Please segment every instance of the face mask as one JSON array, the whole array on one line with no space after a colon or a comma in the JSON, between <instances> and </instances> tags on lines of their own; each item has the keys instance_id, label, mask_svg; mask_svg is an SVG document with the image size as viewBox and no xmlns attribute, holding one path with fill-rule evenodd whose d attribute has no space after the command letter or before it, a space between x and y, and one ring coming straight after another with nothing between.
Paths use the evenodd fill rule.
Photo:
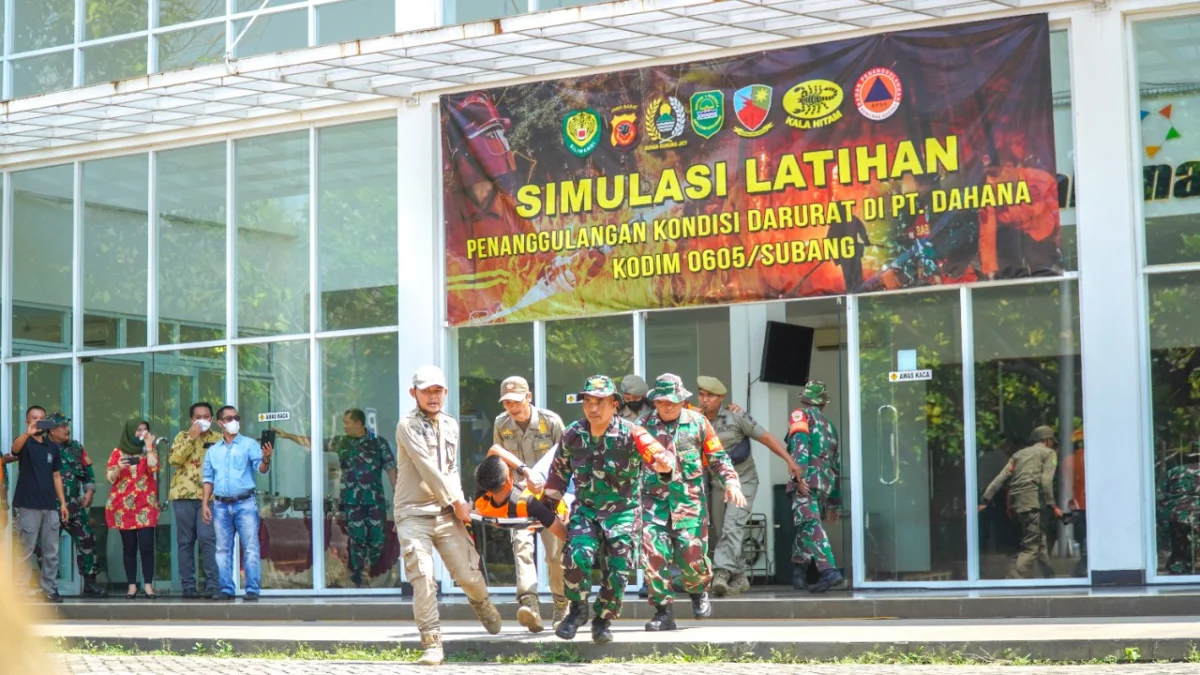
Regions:
<instances>
[{"instance_id":1,"label":"face mask","mask_svg":"<svg viewBox=\"0 0 1200 675\"><path fill-rule=\"evenodd\" d=\"M240 423L236 420L225 423L224 427L227 433L231 435L237 435L240 430Z\"/></svg>"},{"instance_id":2,"label":"face mask","mask_svg":"<svg viewBox=\"0 0 1200 675\"><path fill-rule=\"evenodd\" d=\"M145 431L140 431L136 433L136 438L139 443L143 443L146 433Z\"/></svg>"},{"instance_id":3,"label":"face mask","mask_svg":"<svg viewBox=\"0 0 1200 675\"><path fill-rule=\"evenodd\" d=\"M202 419L198 421L198 425L202 433L206 433L211 427L211 421Z\"/></svg>"},{"instance_id":4,"label":"face mask","mask_svg":"<svg viewBox=\"0 0 1200 675\"><path fill-rule=\"evenodd\" d=\"M645 403L645 399L637 399L630 402L625 402L624 406L633 412L638 412L644 407Z\"/></svg>"}]
</instances>

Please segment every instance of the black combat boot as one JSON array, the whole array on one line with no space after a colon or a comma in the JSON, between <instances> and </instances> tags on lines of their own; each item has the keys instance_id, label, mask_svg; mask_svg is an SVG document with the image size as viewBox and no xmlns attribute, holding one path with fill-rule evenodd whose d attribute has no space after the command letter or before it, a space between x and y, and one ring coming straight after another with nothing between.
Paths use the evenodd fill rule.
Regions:
<instances>
[{"instance_id":1,"label":"black combat boot","mask_svg":"<svg viewBox=\"0 0 1200 675\"><path fill-rule=\"evenodd\" d=\"M555 629L556 636L565 640L573 640L579 627L587 623L589 615L589 609L586 601L570 602L569 612L559 625Z\"/></svg>"},{"instance_id":2,"label":"black combat boot","mask_svg":"<svg viewBox=\"0 0 1200 675\"><path fill-rule=\"evenodd\" d=\"M641 587L638 592L638 597L641 599L645 599L649 597L648 581L644 581Z\"/></svg>"},{"instance_id":3,"label":"black combat boot","mask_svg":"<svg viewBox=\"0 0 1200 675\"><path fill-rule=\"evenodd\" d=\"M610 629L611 621L607 619L602 619L598 617L593 619L591 629L593 642L598 643L607 643L613 641L613 635Z\"/></svg>"},{"instance_id":4,"label":"black combat boot","mask_svg":"<svg viewBox=\"0 0 1200 675\"><path fill-rule=\"evenodd\" d=\"M646 631L650 632L673 631L677 629L673 613L673 604L655 605L656 612L654 616L645 626Z\"/></svg>"},{"instance_id":5,"label":"black combat boot","mask_svg":"<svg viewBox=\"0 0 1200 675\"><path fill-rule=\"evenodd\" d=\"M822 572L816 583L809 588L810 593L822 593L831 588L841 585L844 581L843 575L837 569L829 569Z\"/></svg>"},{"instance_id":6,"label":"black combat boot","mask_svg":"<svg viewBox=\"0 0 1200 675\"><path fill-rule=\"evenodd\" d=\"M793 568L792 582L794 590L805 590L808 588L807 577L807 565L803 565L796 563Z\"/></svg>"},{"instance_id":7,"label":"black combat boot","mask_svg":"<svg viewBox=\"0 0 1200 675\"><path fill-rule=\"evenodd\" d=\"M108 591L102 586L96 583L95 575L90 575L85 578L85 582L83 588L83 595L95 598L103 598L108 596Z\"/></svg>"},{"instance_id":8,"label":"black combat boot","mask_svg":"<svg viewBox=\"0 0 1200 675\"><path fill-rule=\"evenodd\" d=\"M712 609L707 591L702 593L690 595L692 603L694 616L697 620L711 617L712 613Z\"/></svg>"}]
</instances>

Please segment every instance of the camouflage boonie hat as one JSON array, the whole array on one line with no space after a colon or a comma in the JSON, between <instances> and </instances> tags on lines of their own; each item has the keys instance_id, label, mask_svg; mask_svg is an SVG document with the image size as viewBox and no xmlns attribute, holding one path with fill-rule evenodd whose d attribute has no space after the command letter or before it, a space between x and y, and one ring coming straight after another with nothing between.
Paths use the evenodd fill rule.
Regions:
<instances>
[{"instance_id":1,"label":"camouflage boonie hat","mask_svg":"<svg viewBox=\"0 0 1200 675\"><path fill-rule=\"evenodd\" d=\"M63 412L57 411L45 418L46 419L52 421L56 427L68 424L71 421Z\"/></svg>"},{"instance_id":2,"label":"camouflage boonie hat","mask_svg":"<svg viewBox=\"0 0 1200 675\"><path fill-rule=\"evenodd\" d=\"M605 375L594 375L586 380L583 390L578 393L579 397L588 396L599 398L604 398L616 396L616 388L611 378Z\"/></svg>"},{"instance_id":3,"label":"camouflage boonie hat","mask_svg":"<svg viewBox=\"0 0 1200 675\"><path fill-rule=\"evenodd\" d=\"M649 397L653 401L662 400L677 404L685 402L692 394L684 386L680 377L674 374L666 373L657 378L655 384L655 388Z\"/></svg>"},{"instance_id":4,"label":"camouflage boonie hat","mask_svg":"<svg viewBox=\"0 0 1200 675\"><path fill-rule=\"evenodd\" d=\"M825 404L829 401L826 388L823 382L816 380L812 380L807 383L798 396L800 401L807 404L820 406Z\"/></svg>"}]
</instances>

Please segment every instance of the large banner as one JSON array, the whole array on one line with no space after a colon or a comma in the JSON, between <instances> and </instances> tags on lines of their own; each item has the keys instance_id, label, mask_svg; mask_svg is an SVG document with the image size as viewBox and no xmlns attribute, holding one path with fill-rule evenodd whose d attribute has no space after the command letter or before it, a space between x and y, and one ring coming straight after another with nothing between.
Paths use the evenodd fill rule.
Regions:
<instances>
[{"instance_id":1,"label":"large banner","mask_svg":"<svg viewBox=\"0 0 1200 675\"><path fill-rule=\"evenodd\" d=\"M872 36L727 58L527 84L442 97L443 173L449 322L453 325L556 318L620 311L852 293L1061 273L1048 20L1039 15Z\"/></svg>"}]
</instances>

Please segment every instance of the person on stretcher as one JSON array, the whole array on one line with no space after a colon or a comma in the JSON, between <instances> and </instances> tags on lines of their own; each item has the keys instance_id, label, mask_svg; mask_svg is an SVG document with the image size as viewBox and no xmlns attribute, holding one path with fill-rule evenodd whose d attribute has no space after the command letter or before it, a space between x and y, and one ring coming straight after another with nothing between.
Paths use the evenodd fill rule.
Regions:
<instances>
[{"instance_id":1,"label":"person on stretcher","mask_svg":"<svg viewBox=\"0 0 1200 675\"><path fill-rule=\"evenodd\" d=\"M493 446L475 472L477 491L474 502L474 511L483 517L496 518L529 518L539 523L555 536L565 541L567 536L566 520L570 511L566 501L560 502L556 514L541 503L540 498L542 483L528 467L523 467L519 459L507 451L497 446ZM529 487L514 485L512 470L522 467Z\"/></svg>"}]
</instances>

